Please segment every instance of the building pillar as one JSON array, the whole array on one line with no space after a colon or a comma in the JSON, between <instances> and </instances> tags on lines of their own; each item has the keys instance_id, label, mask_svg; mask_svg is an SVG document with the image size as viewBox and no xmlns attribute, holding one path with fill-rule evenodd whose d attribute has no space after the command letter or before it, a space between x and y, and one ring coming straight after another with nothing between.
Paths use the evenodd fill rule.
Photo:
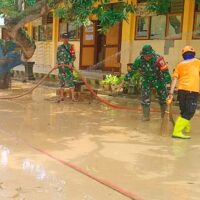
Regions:
<instances>
[{"instance_id":1,"label":"building pillar","mask_svg":"<svg viewBox=\"0 0 200 200\"><path fill-rule=\"evenodd\" d=\"M190 42L191 39L192 41L193 31L194 16L195 8L195 0L185 0L184 5L183 22L182 39L186 41L186 44L189 44Z\"/></svg>"},{"instance_id":2,"label":"building pillar","mask_svg":"<svg viewBox=\"0 0 200 200\"><path fill-rule=\"evenodd\" d=\"M33 34L33 27L32 22L29 22L26 26L29 36L32 38Z\"/></svg>"},{"instance_id":3,"label":"building pillar","mask_svg":"<svg viewBox=\"0 0 200 200\"><path fill-rule=\"evenodd\" d=\"M135 38L135 34L136 30L135 32L136 28L136 14L132 14L131 17L131 25L130 29L131 27L130 32L130 36L132 42ZM135 5L137 4L137 0L132 0L130 1L134 4L132 5Z\"/></svg>"},{"instance_id":4,"label":"building pillar","mask_svg":"<svg viewBox=\"0 0 200 200\"><path fill-rule=\"evenodd\" d=\"M136 15L134 14L129 14L128 21L129 22L123 21L122 36L122 40L125 41L130 41L134 40L135 34L135 29L136 19ZM127 2L132 3L135 5L137 4L137 0L130 0Z\"/></svg>"},{"instance_id":5,"label":"building pillar","mask_svg":"<svg viewBox=\"0 0 200 200\"><path fill-rule=\"evenodd\" d=\"M52 38L53 42L52 40L53 44L53 49L52 47L53 54L52 65L53 67L56 63L56 55L58 43L59 26L59 18L54 15L53 20L53 40Z\"/></svg>"},{"instance_id":6,"label":"building pillar","mask_svg":"<svg viewBox=\"0 0 200 200\"><path fill-rule=\"evenodd\" d=\"M132 52L133 44L132 44L134 40L135 36L135 29L136 15L134 14L129 14L128 18L128 22L124 21L123 20L122 31L122 42L121 57L122 71L123 73L127 72L127 66L126 68L127 63L131 62L132 60ZM137 0L128 0L128 3L133 3L135 5L137 2Z\"/></svg>"}]
</instances>

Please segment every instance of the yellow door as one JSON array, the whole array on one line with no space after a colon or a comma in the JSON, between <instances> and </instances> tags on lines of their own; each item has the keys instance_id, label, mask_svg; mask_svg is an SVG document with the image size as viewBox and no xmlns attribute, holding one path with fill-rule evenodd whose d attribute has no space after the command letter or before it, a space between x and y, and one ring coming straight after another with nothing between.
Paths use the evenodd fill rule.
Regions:
<instances>
[{"instance_id":1,"label":"yellow door","mask_svg":"<svg viewBox=\"0 0 200 200\"><path fill-rule=\"evenodd\" d=\"M105 57L104 70L107 71L117 72L121 72L120 56L121 46L121 40L122 28L122 24L120 23L110 28L108 32L106 34L104 47L105 49Z\"/></svg>"},{"instance_id":2,"label":"yellow door","mask_svg":"<svg viewBox=\"0 0 200 200\"><path fill-rule=\"evenodd\" d=\"M98 32L98 22L96 21L88 27L83 27L81 32L80 61L80 69L84 69L99 70L113 72L121 72L120 57L121 43L122 23L120 23L110 28L108 32L104 35Z\"/></svg>"},{"instance_id":3,"label":"yellow door","mask_svg":"<svg viewBox=\"0 0 200 200\"><path fill-rule=\"evenodd\" d=\"M92 23L91 25L86 27L82 27L81 33L80 48L80 69L86 69L90 68L95 64L96 60L95 50L96 42L96 23Z\"/></svg>"}]
</instances>

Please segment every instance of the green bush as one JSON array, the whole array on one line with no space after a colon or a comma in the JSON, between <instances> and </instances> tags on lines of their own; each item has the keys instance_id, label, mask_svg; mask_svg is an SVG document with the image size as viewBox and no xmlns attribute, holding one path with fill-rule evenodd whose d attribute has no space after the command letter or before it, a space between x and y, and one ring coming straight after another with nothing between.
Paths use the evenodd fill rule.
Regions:
<instances>
[{"instance_id":1,"label":"green bush","mask_svg":"<svg viewBox=\"0 0 200 200\"><path fill-rule=\"evenodd\" d=\"M130 80L125 82L124 89L124 91L128 93L132 93L136 94L140 93L142 82L142 78L140 73L139 72L135 72L137 73L134 73Z\"/></svg>"},{"instance_id":2,"label":"green bush","mask_svg":"<svg viewBox=\"0 0 200 200\"><path fill-rule=\"evenodd\" d=\"M124 76L123 75L119 76L114 75L110 74L108 75L106 75L105 79L100 82L101 85L111 85L116 86L121 84L124 79Z\"/></svg>"}]
</instances>

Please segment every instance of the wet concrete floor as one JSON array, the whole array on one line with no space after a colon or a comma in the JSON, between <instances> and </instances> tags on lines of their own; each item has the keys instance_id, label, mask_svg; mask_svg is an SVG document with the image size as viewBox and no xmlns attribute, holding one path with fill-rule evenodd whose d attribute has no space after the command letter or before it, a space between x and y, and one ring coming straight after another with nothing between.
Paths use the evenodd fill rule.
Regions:
<instances>
[{"instance_id":1,"label":"wet concrete floor","mask_svg":"<svg viewBox=\"0 0 200 200\"><path fill-rule=\"evenodd\" d=\"M64 160L82 168L91 174L109 181L136 194L146 200L200 200L200 131L199 116L195 116L192 122L192 140L171 139L170 135L163 136L159 135L159 131L161 122L159 113L152 113L150 122L141 122L141 113L114 110L102 105L94 100L90 105L86 99L74 104L69 99L60 104L56 103L55 89L41 87L32 94L18 100L0 100L0 200L78 200L125 200L129 198L83 175L43 153L34 149L36 147L52 155L58 159ZM23 85L16 82L13 86L11 91L0 91L0 96L18 94L23 92L23 88L30 88L30 84ZM134 100L117 99L111 100L135 108L139 107L139 102ZM153 107L159 107L156 103ZM173 129L170 124L170 131Z\"/></svg>"}]
</instances>

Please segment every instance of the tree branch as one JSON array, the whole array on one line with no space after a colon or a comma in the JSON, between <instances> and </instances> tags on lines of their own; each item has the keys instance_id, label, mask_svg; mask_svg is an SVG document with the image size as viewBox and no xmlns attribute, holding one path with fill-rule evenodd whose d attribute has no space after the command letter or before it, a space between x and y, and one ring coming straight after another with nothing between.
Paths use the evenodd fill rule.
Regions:
<instances>
[{"instance_id":1,"label":"tree branch","mask_svg":"<svg viewBox=\"0 0 200 200\"><path fill-rule=\"evenodd\" d=\"M61 0L55 0L49 5L48 6L47 0L40 0L33 6L35 7L30 7L30 8L23 11L20 16L16 18L12 17L7 18L5 21L5 23L6 27L12 36L14 37L16 32L27 23L31 21L35 20L41 17L45 14L49 12L52 8L61 2L63 1Z\"/></svg>"}]
</instances>

